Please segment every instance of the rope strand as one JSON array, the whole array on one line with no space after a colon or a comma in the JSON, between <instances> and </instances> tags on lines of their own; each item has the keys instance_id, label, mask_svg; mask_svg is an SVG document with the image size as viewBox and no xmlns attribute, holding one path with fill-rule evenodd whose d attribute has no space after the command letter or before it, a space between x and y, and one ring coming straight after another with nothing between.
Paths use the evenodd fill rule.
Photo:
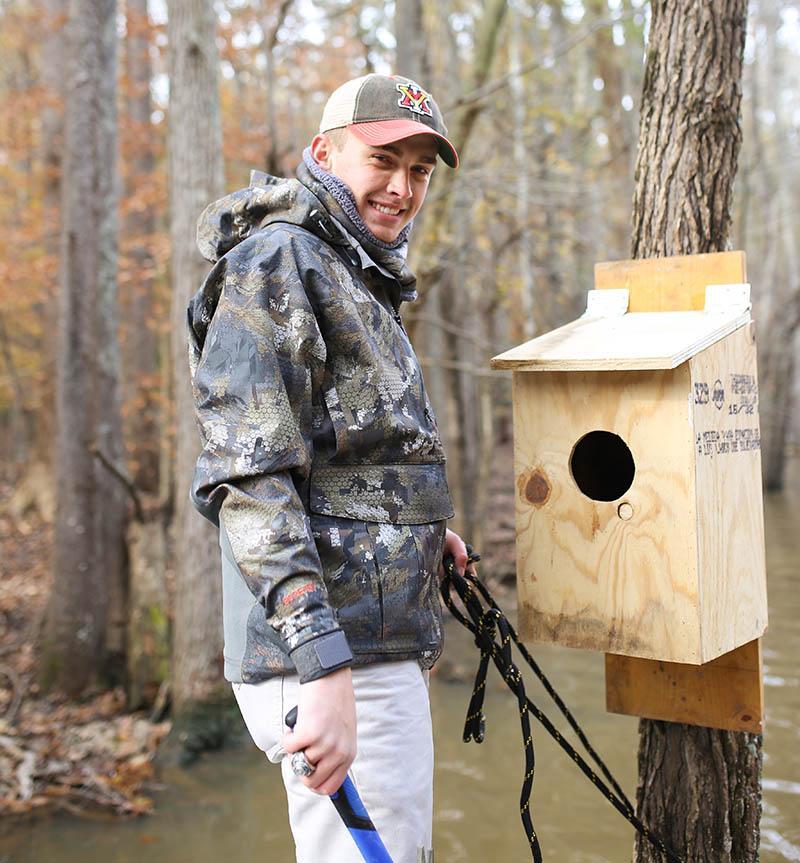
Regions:
<instances>
[{"instance_id":1,"label":"rope strand","mask_svg":"<svg viewBox=\"0 0 800 863\"><path fill-rule=\"evenodd\" d=\"M529 718L532 714L592 783L625 819L657 849L669 863L685 863L684 859L667 847L663 840L637 817L633 806L545 674L519 639L515 630L484 585L472 573L458 574L452 554L447 554L443 562L445 574L440 587L443 600L453 616L473 634L481 654L465 722L463 736L464 741L484 742L486 721L483 706L490 658L512 692L517 696L525 757L525 768L520 797L520 814L534 863L542 863L542 852L532 820L530 804L535 768L535 755ZM592 767L562 735L540 708L527 696L520 670L513 662L511 647L512 641L574 732L586 752L606 781L600 778ZM468 566L481 558L467 544ZM461 612L453 601L452 592L457 594L470 619Z\"/></svg>"}]
</instances>

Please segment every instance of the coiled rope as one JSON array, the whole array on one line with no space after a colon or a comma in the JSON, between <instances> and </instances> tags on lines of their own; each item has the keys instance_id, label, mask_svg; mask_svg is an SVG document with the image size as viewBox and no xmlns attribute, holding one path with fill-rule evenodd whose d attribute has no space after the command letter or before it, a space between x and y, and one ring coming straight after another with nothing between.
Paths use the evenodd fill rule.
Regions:
<instances>
[{"instance_id":1,"label":"coiled rope","mask_svg":"<svg viewBox=\"0 0 800 863\"><path fill-rule=\"evenodd\" d=\"M442 598L453 616L473 634L481 654L463 733L464 742L482 742L485 735L485 717L483 706L489 660L491 659L509 688L517 696L525 757L525 770L520 797L520 813L534 863L541 863L543 857L530 812L530 803L535 771L535 755L530 724L530 714L536 719L572 759L589 780L631 825L661 852L669 863L685 863L684 859L667 847L663 840L637 817L632 804L542 670L519 639L516 632L485 586L472 573L458 574L452 554L447 554L443 560L444 574L440 587ZM605 779L601 778L587 761L562 735L540 708L527 696L520 670L512 660L511 643L512 641L571 727L588 755ZM467 545L470 565L481 558ZM454 604L453 593L458 596L470 619Z\"/></svg>"}]
</instances>

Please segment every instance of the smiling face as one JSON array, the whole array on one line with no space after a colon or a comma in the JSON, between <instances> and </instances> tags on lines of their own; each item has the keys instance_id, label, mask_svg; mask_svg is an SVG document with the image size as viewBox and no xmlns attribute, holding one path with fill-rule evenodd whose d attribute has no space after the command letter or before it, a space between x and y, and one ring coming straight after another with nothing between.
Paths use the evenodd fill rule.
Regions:
<instances>
[{"instance_id":1,"label":"smiling face","mask_svg":"<svg viewBox=\"0 0 800 863\"><path fill-rule=\"evenodd\" d=\"M427 134L419 134L380 146L373 146L363 142L345 128L338 135L322 134L316 136L311 145L312 156L320 166L346 183L353 193L359 214L370 231L380 240L391 244L419 210L424 200L435 164L438 147L437 139Z\"/></svg>"}]
</instances>

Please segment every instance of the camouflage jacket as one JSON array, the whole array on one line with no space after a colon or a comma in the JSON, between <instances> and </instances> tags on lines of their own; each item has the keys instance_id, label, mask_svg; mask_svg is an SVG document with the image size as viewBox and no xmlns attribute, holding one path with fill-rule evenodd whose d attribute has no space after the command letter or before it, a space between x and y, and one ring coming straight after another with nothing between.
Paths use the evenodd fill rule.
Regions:
<instances>
[{"instance_id":1,"label":"camouflage jacket","mask_svg":"<svg viewBox=\"0 0 800 863\"><path fill-rule=\"evenodd\" d=\"M327 190L301 165L296 179L282 180L254 171L250 186L209 205L198 222L198 246L214 266L188 308L190 364L196 411L203 444L190 493L197 509L221 528L226 679L252 683L296 669L303 683L347 665L415 658L429 668L441 652L442 630L436 583L447 518L453 514L445 476L444 453L419 366L398 312L402 299L413 296L414 278L405 265L404 255L355 238L355 229Z\"/></svg>"}]
</instances>

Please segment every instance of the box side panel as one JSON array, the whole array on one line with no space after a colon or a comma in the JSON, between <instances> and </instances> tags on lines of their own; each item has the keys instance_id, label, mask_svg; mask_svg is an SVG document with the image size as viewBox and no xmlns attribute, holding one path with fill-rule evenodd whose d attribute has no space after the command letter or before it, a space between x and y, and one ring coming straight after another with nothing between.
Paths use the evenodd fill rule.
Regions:
<instances>
[{"instance_id":1,"label":"box side panel","mask_svg":"<svg viewBox=\"0 0 800 863\"><path fill-rule=\"evenodd\" d=\"M703 663L763 635L767 624L766 579L755 332L752 322L690 360L695 449L694 453L697 494L698 563Z\"/></svg>"},{"instance_id":2,"label":"box side panel","mask_svg":"<svg viewBox=\"0 0 800 863\"><path fill-rule=\"evenodd\" d=\"M518 593L520 631L523 639L676 662L699 663L701 653L697 591L692 427L687 398L689 375L686 364L668 372L514 372L514 422ZM636 471L630 489L612 501L593 500L579 489L569 463L576 443L596 429L614 433L624 441L632 455Z\"/></svg>"}]
</instances>

